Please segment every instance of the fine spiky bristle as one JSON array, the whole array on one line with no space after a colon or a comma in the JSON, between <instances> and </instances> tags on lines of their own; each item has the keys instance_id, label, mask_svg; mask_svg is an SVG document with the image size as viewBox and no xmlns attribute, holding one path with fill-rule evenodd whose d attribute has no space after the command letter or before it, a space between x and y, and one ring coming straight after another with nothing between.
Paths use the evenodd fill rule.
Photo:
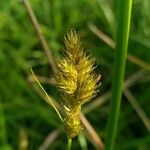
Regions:
<instances>
[{"instance_id":1,"label":"fine spiky bristle","mask_svg":"<svg viewBox=\"0 0 150 150\"><path fill-rule=\"evenodd\" d=\"M81 128L80 126L80 122L78 116L79 113L82 105L92 99L96 94L96 89L101 76L94 73L94 68L95 70L94 63L94 59L88 56L87 55L83 50L82 46L81 45L80 39L75 30L72 30L66 34L68 35L66 36L64 41L65 41L66 50L65 57L64 59L58 61L58 73L56 78L58 87L63 96L64 101L63 106L64 104L64 110L66 115L64 121L65 119L65 128L69 137L74 138L79 132Z\"/></svg>"}]
</instances>

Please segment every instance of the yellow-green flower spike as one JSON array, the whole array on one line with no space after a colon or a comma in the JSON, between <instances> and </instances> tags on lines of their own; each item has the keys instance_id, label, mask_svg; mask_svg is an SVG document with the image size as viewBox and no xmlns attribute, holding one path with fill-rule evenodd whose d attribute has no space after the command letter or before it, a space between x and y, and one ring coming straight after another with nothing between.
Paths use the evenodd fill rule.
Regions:
<instances>
[{"instance_id":1,"label":"yellow-green flower spike","mask_svg":"<svg viewBox=\"0 0 150 150\"><path fill-rule=\"evenodd\" d=\"M66 50L64 58L62 60L58 60L57 64L58 68L58 73L56 77L57 85L61 94L63 98L63 105L65 114L64 123L65 129L67 133L70 138L74 138L77 134L78 135L81 129L81 124L78 116L81 109L81 106L85 103L89 101L95 96L97 92L96 89L101 76L96 74L94 71L95 67L94 66L94 59L88 56L87 55L84 51L80 41L80 39L75 30L70 30L72 31L68 32L66 37L65 38L65 44Z\"/></svg>"}]
</instances>

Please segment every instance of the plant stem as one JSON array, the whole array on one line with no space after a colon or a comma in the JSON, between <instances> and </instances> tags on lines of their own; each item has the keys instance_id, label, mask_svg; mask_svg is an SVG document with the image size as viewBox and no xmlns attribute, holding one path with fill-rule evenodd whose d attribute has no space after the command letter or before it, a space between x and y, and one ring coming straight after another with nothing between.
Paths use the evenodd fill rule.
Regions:
<instances>
[{"instance_id":1,"label":"plant stem","mask_svg":"<svg viewBox=\"0 0 150 150\"><path fill-rule=\"evenodd\" d=\"M72 139L68 137L68 142L66 150L71 150L72 140Z\"/></svg>"},{"instance_id":2,"label":"plant stem","mask_svg":"<svg viewBox=\"0 0 150 150\"><path fill-rule=\"evenodd\" d=\"M55 63L52 55L52 51L50 50L45 38L41 30L40 26L36 17L34 13L29 0L23 0L23 2L28 13L31 19L33 26L34 27L40 42L43 48L45 54L48 59L48 61L51 67L52 71L54 74L54 76L57 72L56 64Z\"/></svg>"},{"instance_id":3,"label":"plant stem","mask_svg":"<svg viewBox=\"0 0 150 150\"><path fill-rule=\"evenodd\" d=\"M78 139L82 150L88 150L87 143L86 139L83 133L81 133L78 135Z\"/></svg>"},{"instance_id":4,"label":"plant stem","mask_svg":"<svg viewBox=\"0 0 150 150\"><path fill-rule=\"evenodd\" d=\"M116 37L116 47L114 65L113 75L112 86L112 98L110 112L109 114L107 127L106 132L106 150L112 150L114 149L116 134L117 130L117 126L119 115L121 100L122 90L123 86L123 82L125 69L125 65L127 54L128 41L129 33L130 21L132 4L132 0L118 0L118 23Z\"/></svg>"}]
</instances>

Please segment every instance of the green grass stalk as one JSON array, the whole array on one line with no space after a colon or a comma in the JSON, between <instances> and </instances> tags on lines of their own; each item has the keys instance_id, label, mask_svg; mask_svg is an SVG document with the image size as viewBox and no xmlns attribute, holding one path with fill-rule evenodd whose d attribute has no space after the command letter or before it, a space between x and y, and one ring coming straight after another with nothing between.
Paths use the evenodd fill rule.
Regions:
<instances>
[{"instance_id":1,"label":"green grass stalk","mask_svg":"<svg viewBox=\"0 0 150 150\"><path fill-rule=\"evenodd\" d=\"M82 150L88 150L87 142L84 134L82 133L80 133L78 137L79 142Z\"/></svg>"},{"instance_id":2,"label":"green grass stalk","mask_svg":"<svg viewBox=\"0 0 150 150\"><path fill-rule=\"evenodd\" d=\"M72 140L72 139L68 137L68 141L66 150L71 150Z\"/></svg>"},{"instance_id":3,"label":"green grass stalk","mask_svg":"<svg viewBox=\"0 0 150 150\"><path fill-rule=\"evenodd\" d=\"M127 51L129 34L130 21L132 4L132 0L119 0L118 3L118 21L116 37L116 47L115 56L113 73L112 86L112 98L111 102L110 111L108 119L108 122L106 130L106 139L105 141L106 145L106 149L104 150L113 150L115 145L115 140L116 136L117 128L118 121L120 108L123 83L125 68L125 64L127 55Z\"/></svg>"}]
</instances>

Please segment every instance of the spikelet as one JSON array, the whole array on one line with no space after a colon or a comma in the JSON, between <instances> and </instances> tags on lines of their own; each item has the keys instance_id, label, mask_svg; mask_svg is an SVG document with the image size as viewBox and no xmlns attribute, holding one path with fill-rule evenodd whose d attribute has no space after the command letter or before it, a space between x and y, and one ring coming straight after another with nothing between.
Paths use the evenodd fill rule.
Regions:
<instances>
[{"instance_id":1,"label":"spikelet","mask_svg":"<svg viewBox=\"0 0 150 150\"><path fill-rule=\"evenodd\" d=\"M78 116L81 109L81 106L85 103L89 101L95 96L97 92L96 89L101 76L94 73L94 59L88 56L87 55L83 50L82 46L81 45L80 39L75 30L70 30L72 31L68 32L66 37L65 38L65 44L66 50L64 58L62 60L58 60L57 64L58 68L58 73L56 77L57 85L62 95L64 102L63 100L63 105L65 114L64 123L65 129L67 133L70 138L74 138L77 134L78 135L81 129L81 124Z\"/></svg>"}]
</instances>

